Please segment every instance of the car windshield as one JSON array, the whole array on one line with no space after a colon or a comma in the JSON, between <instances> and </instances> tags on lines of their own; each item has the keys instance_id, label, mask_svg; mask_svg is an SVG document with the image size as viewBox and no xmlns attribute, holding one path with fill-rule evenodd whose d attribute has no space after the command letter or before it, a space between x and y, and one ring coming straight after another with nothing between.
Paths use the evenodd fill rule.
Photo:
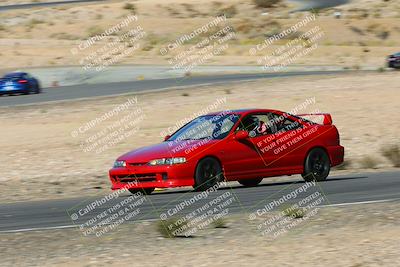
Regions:
<instances>
[{"instance_id":1,"label":"car windshield","mask_svg":"<svg viewBox=\"0 0 400 267\"><path fill-rule=\"evenodd\" d=\"M168 140L169 141L197 140L206 139L212 140L215 139L223 139L228 135L232 128L239 119L239 115L233 114L220 113L218 114L201 116L193 120L180 129L171 136Z\"/></svg>"}]
</instances>

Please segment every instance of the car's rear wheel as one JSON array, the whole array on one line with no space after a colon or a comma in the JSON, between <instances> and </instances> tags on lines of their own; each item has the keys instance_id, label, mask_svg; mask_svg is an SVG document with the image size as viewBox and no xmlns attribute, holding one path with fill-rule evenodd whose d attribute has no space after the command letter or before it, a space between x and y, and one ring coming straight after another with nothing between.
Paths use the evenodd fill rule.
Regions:
<instances>
[{"instance_id":1,"label":"car's rear wheel","mask_svg":"<svg viewBox=\"0 0 400 267\"><path fill-rule=\"evenodd\" d=\"M302 175L305 181L324 181L328 177L330 170L330 160L328 154L323 149L319 148L314 148L316 149L313 149L309 152L305 161L304 169L304 173Z\"/></svg>"},{"instance_id":2,"label":"car's rear wheel","mask_svg":"<svg viewBox=\"0 0 400 267\"><path fill-rule=\"evenodd\" d=\"M39 85L37 85L34 92L35 94L39 94L41 91L41 90Z\"/></svg>"},{"instance_id":3,"label":"car's rear wheel","mask_svg":"<svg viewBox=\"0 0 400 267\"><path fill-rule=\"evenodd\" d=\"M195 182L194 189L197 191L203 191L214 186L219 182L223 181L222 167L221 166L217 159L211 157L207 157L199 161L199 162L196 168L195 175Z\"/></svg>"},{"instance_id":4,"label":"car's rear wheel","mask_svg":"<svg viewBox=\"0 0 400 267\"><path fill-rule=\"evenodd\" d=\"M129 193L135 194L139 192L141 192L145 195L149 195L156 189L154 188L144 188L142 189L127 189L131 192Z\"/></svg>"},{"instance_id":5,"label":"car's rear wheel","mask_svg":"<svg viewBox=\"0 0 400 267\"><path fill-rule=\"evenodd\" d=\"M258 179L253 179L239 180L238 182L244 186L249 187L253 187L258 185L263 179L264 178L256 178Z\"/></svg>"}]
</instances>

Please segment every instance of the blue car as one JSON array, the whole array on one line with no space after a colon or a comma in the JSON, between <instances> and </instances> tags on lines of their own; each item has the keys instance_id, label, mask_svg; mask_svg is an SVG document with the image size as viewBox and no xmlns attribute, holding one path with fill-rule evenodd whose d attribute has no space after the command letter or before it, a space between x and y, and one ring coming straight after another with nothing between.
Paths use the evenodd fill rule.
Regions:
<instances>
[{"instance_id":1,"label":"blue car","mask_svg":"<svg viewBox=\"0 0 400 267\"><path fill-rule=\"evenodd\" d=\"M33 77L29 74L24 72L15 72L4 75L6 76L0 78L0 95L9 94L9 95L14 94L26 94L33 93L37 94L41 92L40 85L39 81Z\"/></svg>"},{"instance_id":2,"label":"blue car","mask_svg":"<svg viewBox=\"0 0 400 267\"><path fill-rule=\"evenodd\" d=\"M390 55L387 59L389 69L390 68L400 68L400 52L398 53L397 53Z\"/></svg>"}]
</instances>

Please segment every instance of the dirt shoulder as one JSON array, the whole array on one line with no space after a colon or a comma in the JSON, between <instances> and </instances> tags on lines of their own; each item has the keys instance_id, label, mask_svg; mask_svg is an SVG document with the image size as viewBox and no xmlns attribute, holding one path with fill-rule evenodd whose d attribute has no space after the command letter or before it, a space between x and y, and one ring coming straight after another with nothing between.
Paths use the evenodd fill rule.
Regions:
<instances>
[{"instance_id":1,"label":"dirt shoulder","mask_svg":"<svg viewBox=\"0 0 400 267\"><path fill-rule=\"evenodd\" d=\"M317 214L300 224L295 228L273 240L268 240L260 234L257 225L271 215L249 222L247 215L229 215L224 220L226 228L216 228L211 225L197 233L191 238L163 238L156 229L157 222L141 222L121 225L115 230L100 237L85 237L76 229L53 230L10 234L0 234L0 249L2 257L2 264L13 266L118 266L126 265L139 266L278 266L398 266L398 246L400 239L398 235L399 229L400 205L398 202L369 204L339 207L328 207L320 208Z\"/></svg>"}]
</instances>

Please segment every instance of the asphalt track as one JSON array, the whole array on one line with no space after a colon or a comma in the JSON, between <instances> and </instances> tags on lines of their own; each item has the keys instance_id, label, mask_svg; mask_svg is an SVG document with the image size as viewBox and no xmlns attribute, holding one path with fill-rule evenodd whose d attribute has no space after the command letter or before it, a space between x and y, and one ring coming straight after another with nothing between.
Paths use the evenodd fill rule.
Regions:
<instances>
[{"instance_id":1,"label":"asphalt track","mask_svg":"<svg viewBox=\"0 0 400 267\"><path fill-rule=\"evenodd\" d=\"M40 3L36 3L18 4L6 5L0 6L0 11L14 10L17 9L27 9L39 7L45 7L61 5L70 4L86 3L95 2L103 2L107 0L67 0L65 1L46 2Z\"/></svg>"},{"instance_id":2,"label":"asphalt track","mask_svg":"<svg viewBox=\"0 0 400 267\"><path fill-rule=\"evenodd\" d=\"M16 4L0 6L0 11L4 11L18 9L25 9L41 7L47 7L60 5L71 4L85 3L96 2L104 2L108 0L66 0L64 1L59 1L39 3ZM325 8L332 7L348 3L351 0L289 0L287 1L298 3L300 7L293 11L302 11L311 9L316 8Z\"/></svg>"},{"instance_id":3,"label":"asphalt track","mask_svg":"<svg viewBox=\"0 0 400 267\"><path fill-rule=\"evenodd\" d=\"M70 86L48 88L44 88L41 94L5 96L0 97L0 106L9 106L35 104L45 102L69 100L102 96L117 95L121 94L134 93L148 91L162 90L170 88L175 88L200 85L219 84L229 83L253 80L269 78L290 77L312 75L331 75L348 72L350 71L298 71L296 72L264 73L246 74L230 74L206 76L192 76L177 78L160 79L110 83L94 84L86 84Z\"/></svg>"},{"instance_id":4,"label":"asphalt track","mask_svg":"<svg viewBox=\"0 0 400 267\"><path fill-rule=\"evenodd\" d=\"M40 230L77 227L119 203L132 197L130 193L125 192L117 197L107 201L84 215L78 217L74 222L70 217L83 211L87 205L103 198L105 195L87 198L80 198L13 203L0 205L0 233ZM325 200L318 206L335 206L360 204L400 200L400 171L396 172L369 173L335 176L329 177L327 181L319 183L307 189L307 191L288 201L288 203L295 203L318 191ZM276 201L306 184L297 176L288 182L270 182L266 178L264 183L256 187L248 188L242 187L235 182L221 188L207 197L199 200L181 210L177 215L183 216L219 197L229 195L235 199L228 207L230 213L244 212L253 214L275 200ZM185 189L171 190L157 192L145 197L144 202L139 206L140 212L126 223L142 220L159 220L161 214L172 215L174 209L186 200L192 199L200 193Z\"/></svg>"}]
</instances>

